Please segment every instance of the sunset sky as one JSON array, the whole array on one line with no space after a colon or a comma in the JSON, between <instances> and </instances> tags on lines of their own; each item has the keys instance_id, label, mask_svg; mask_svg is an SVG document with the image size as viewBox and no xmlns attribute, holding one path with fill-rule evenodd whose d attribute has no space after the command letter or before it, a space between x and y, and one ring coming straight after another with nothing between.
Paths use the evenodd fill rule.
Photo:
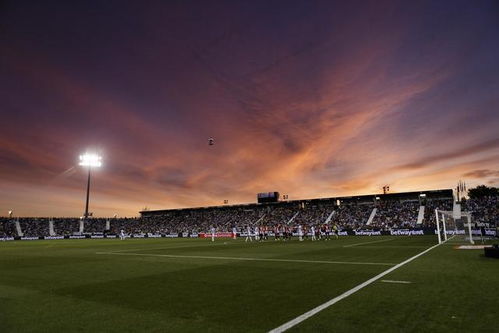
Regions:
<instances>
[{"instance_id":1,"label":"sunset sky","mask_svg":"<svg viewBox=\"0 0 499 333\"><path fill-rule=\"evenodd\" d=\"M15 216L79 216L83 215L87 173L78 164L78 155L91 150L103 155L103 167L93 173L90 208L96 216L135 216L144 206L152 209L217 205L228 199L230 204L256 202L256 192L278 191L294 199L377 193L387 183L393 192L454 187L460 178L470 187L479 184L499 186L499 1L233 1L15 1L0 1L0 111L3 119L0 134L0 216L12 209ZM209 137L215 138L215 145L208 146Z\"/></svg>"}]
</instances>

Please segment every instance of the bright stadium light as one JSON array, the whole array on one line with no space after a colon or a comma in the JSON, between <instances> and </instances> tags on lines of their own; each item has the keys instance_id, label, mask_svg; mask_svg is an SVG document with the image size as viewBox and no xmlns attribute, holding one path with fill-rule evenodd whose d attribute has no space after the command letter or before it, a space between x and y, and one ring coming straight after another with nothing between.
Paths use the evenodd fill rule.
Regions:
<instances>
[{"instance_id":1,"label":"bright stadium light","mask_svg":"<svg viewBox=\"0 0 499 333\"><path fill-rule=\"evenodd\" d=\"M82 166L94 167L98 167L102 166L102 157L96 154L88 153L87 153L83 155L80 155L80 161L79 165Z\"/></svg>"},{"instance_id":2,"label":"bright stadium light","mask_svg":"<svg viewBox=\"0 0 499 333\"><path fill-rule=\"evenodd\" d=\"M87 220L89 215L88 209L89 203L89 191L90 187L91 169L94 167L101 167L102 165L102 157L97 154L93 153L85 153L84 155L80 155L79 158L80 160L79 165L88 168L87 190L86 195L86 201L85 210L83 218L85 220Z\"/></svg>"}]
</instances>

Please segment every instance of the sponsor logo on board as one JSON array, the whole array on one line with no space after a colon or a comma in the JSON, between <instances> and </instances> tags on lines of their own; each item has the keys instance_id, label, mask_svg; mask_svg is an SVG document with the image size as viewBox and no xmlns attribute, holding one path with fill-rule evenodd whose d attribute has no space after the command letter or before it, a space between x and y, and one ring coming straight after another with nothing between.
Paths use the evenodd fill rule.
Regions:
<instances>
[{"instance_id":1,"label":"sponsor logo on board","mask_svg":"<svg viewBox=\"0 0 499 333\"><path fill-rule=\"evenodd\" d=\"M381 231L363 230L356 230L354 231L355 235L369 236L380 235L381 235Z\"/></svg>"},{"instance_id":2,"label":"sponsor logo on board","mask_svg":"<svg viewBox=\"0 0 499 333\"><path fill-rule=\"evenodd\" d=\"M53 240L60 239L64 239L64 236L45 236L44 239L47 240Z\"/></svg>"}]
</instances>

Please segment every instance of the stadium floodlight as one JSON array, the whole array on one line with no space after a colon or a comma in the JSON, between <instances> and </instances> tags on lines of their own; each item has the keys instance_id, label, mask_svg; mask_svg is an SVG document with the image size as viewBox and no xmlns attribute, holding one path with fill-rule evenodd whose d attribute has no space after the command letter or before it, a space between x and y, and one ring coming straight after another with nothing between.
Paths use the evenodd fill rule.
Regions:
<instances>
[{"instance_id":1,"label":"stadium floodlight","mask_svg":"<svg viewBox=\"0 0 499 333\"><path fill-rule=\"evenodd\" d=\"M87 190L86 195L86 200L85 211L83 217L85 221L88 218L89 214L88 210L89 202L89 194L90 184L91 172L91 168L96 167L101 167L102 165L102 157L97 154L93 153L85 153L84 155L80 155L79 159L80 159L79 165L88 168Z\"/></svg>"},{"instance_id":2,"label":"stadium floodlight","mask_svg":"<svg viewBox=\"0 0 499 333\"><path fill-rule=\"evenodd\" d=\"M96 154L91 153L87 153L83 155L80 155L80 161L79 165L82 166L94 167L98 167L102 166L102 157Z\"/></svg>"}]
</instances>

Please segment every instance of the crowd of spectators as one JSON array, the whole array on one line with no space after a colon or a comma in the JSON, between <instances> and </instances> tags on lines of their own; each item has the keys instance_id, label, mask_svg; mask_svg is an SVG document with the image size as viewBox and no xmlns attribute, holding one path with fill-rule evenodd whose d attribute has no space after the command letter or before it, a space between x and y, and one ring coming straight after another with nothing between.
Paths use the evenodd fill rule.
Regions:
<instances>
[{"instance_id":1,"label":"crowd of spectators","mask_svg":"<svg viewBox=\"0 0 499 333\"><path fill-rule=\"evenodd\" d=\"M350 204L340 205L336 210L332 218L332 223L343 229L351 228L352 229L359 229L364 226L365 226L374 207L373 203L369 204L365 203L360 204L354 203L356 204Z\"/></svg>"},{"instance_id":2,"label":"crowd of spectators","mask_svg":"<svg viewBox=\"0 0 499 333\"><path fill-rule=\"evenodd\" d=\"M299 210L299 213L292 222L295 225L317 225L324 224L333 211L335 211L335 206L330 203L325 203L323 204L303 205L303 208Z\"/></svg>"},{"instance_id":3,"label":"crowd of spectators","mask_svg":"<svg viewBox=\"0 0 499 333\"><path fill-rule=\"evenodd\" d=\"M53 220L54 226L54 230L56 235L64 236L71 235L75 234L79 232L80 220L79 218L54 218ZM45 228L48 228L48 225L45 225Z\"/></svg>"},{"instance_id":4,"label":"crowd of spectators","mask_svg":"<svg viewBox=\"0 0 499 333\"><path fill-rule=\"evenodd\" d=\"M274 207L268 206L267 207L265 214L259 224L262 225L268 226L272 228L279 225L283 225L288 223L293 217L296 214L301 210L297 205L291 205L288 204L284 205L274 205Z\"/></svg>"},{"instance_id":5,"label":"crowd of spectators","mask_svg":"<svg viewBox=\"0 0 499 333\"><path fill-rule=\"evenodd\" d=\"M172 210L160 215L144 217L140 219L141 222L138 227L153 233L196 233L209 231L213 227L220 231L229 231L233 226L240 227L254 223L264 216L264 210L259 208L235 207L212 207L214 208L196 209ZM120 228L128 232L125 225Z\"/></svg>"},{"instance_id":6,"label":"crowd of spectators","mask_svg":"<svg viewBox=\"0 0 499 333\"><path fill-rule=\"evenodd\" d=\"M16 229L14 221L8 218L2 217L0 219L0 238L17 236Z\"/></svg>"},{"instance_id":7,"label":"crowd of spectators","mask_svg":"<svg viewBox=\"0 0 499 333\"><path fill-rule=\"evenodd\" d=\"M26 218L20 218L19 221L21 229L25 237L48 236L49 236L49 218L36 218L32 219Z\"/></svg>"},{"instance_id":8,"label":"crowd of spectators","mask_svg":"<svg viewBox=\"0 0 499 333\"><path fill-rule=\"evenodd\" d=\"M387 228L408 228L416 226L420 204L419 201L395 201L383 201L376 205L377 211L371 225L384 229Z\"/></svg>"},{"instance_id":9,"label":"crowd of spectators","mask_svg":"<svg viewBox=\"0 0 499 333\"><path fill-rule=\"evenodd\" d=\"M108 220L109 222L113 219L97 218L92 218L87 221L84 225L84 231L88 233L95 234L101 234L105 233L107 231L106 226Z\"/></svg>"},{"instance_id":10,"label":"crowd of spectators","mask_svg":"<svg viewBox=\"0 0 499 333\"><path fill-rule=\"evenodd\" d=\"M435 210L437 209L441 211L452 211L453 207L453 199L436 199L432 200L426 200L424 203L425 207L424 220L425 225L429 227L436 227L436 219Z\"/></svg>"},{"instance_id":11,"label":"crowd of spectators","mask_svg":"<svg viewBox=\"0 0 499 333\"><path fill-rule=\"evenodd\" d=\"M466 211L471 212L473 222L487 225L492 226L499 226L499 196L489 196L487 197L483 197L479 199L470 199L462 201L462 210Z\"/></svg>"},{"instance_id":12,"label":"crowd of spectators","mask_svg":"<svg viewBox=\"0 0 499 333\"><path fill-rule=\"evenodd\" d=\"M379 202L370 202L335 205L332 201L316 202L287 202L263 205L225 206L206 208L168 210L158 215L148 215L138 218L91 218L83 222L83 234L119 234L122 230L127 234L160 234L209 232L213 226L220 232L230 232L235 228L239 231L245 231L247 227L257 225L271 228L288 226L294 229L300 224L304 228L323 225L330 218L329 225L335 225L339 229L385 229L415 227L420 205L426 206L422 227L435 227L435 209L452 211L453 199L434 199L420 201L409 201L387 200ZM78 218L0 218L0 238L18 236L16 223L17 221L25 237L49 236L64 236L81 234L80 225L82 221ZM499 197L486 197L481 199L471 199L462 202L462 210L472 212L473 222L487 223L492 227L499 225ZM378 209L370 225L366 225L374 207ZM50 220L54 226L50 231Z\"/></svg>"}]
</instances>

